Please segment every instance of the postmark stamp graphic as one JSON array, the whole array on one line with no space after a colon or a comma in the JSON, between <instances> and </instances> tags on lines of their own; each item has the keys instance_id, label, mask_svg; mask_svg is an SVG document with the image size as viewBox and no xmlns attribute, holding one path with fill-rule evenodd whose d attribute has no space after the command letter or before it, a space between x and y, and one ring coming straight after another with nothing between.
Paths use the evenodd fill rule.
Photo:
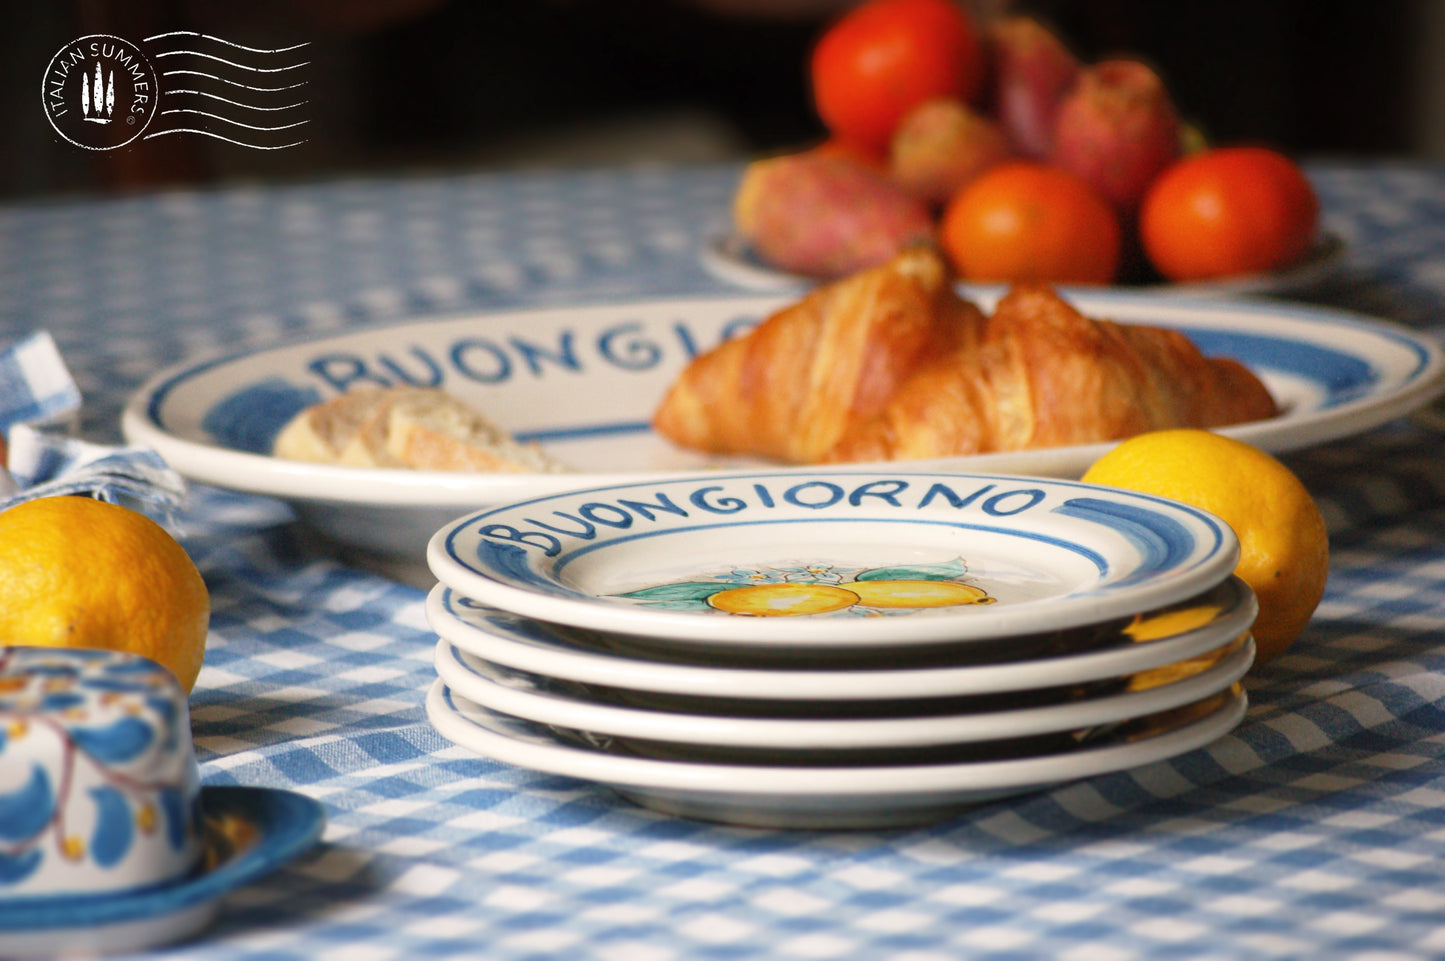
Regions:
<instances>
[{"instance_id":1,"label":"postmark stamp graphic","mask_svg":"<svg viewBox=\"0 0 1445 961\"><path fill-rule=\"evenodd\" d=\"M43 76L41 94L46 117L57 134L70 143L87 150L110 150L127 145L142 134L155 114L159 91L157 69L136 44L113 35L97 34L80 37L62 47L50 61Z\"/></svg>"}]
</instances>

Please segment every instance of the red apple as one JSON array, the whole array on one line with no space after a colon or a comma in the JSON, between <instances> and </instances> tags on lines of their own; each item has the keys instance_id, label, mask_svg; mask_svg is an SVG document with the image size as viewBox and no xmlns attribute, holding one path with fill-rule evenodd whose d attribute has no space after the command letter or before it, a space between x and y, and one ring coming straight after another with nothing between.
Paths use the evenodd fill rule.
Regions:
<instances>
[{"instance_id":1,"label":"red apple","mask_svg":"<svg viewBox=\"0 0 1445 961\"><path fill-rule=\"evenodd\" d=\"M1059 104L1076 82L1081 69L1080 62L1057 35L1031 16L1003 16L990 25L989 38L994 67L994 111L1017 153L1031 159L1045 159L1050 152Z\"/></svg>"},{"instance_id":2,"label":"red apple","mask_svg":"<svg viewBox=\"0 0 1445 961\"><path fill-rule=\"evenodd\" d=\"M929 205L866 164L836 152L815 150L751 162L733 199L735 231L770 264L781 269L820 278L841 276L885 261L909 244L933 237L933 221Z\"/></svg>"},{"instance_id":3,"label":"red apple","mask_svg":"<svg viewBox=\"0 0 1445 961\"><path fill-rule=\"evenodd\" d=\"M923 103L904 117L892 141L889 172L894 180L913 193L935 204L942 205L962 187L985 170L1010 157L1013 152L1001 126L956 98L936 98Z\"/></svg>"},{"instance_id":4,"label":"red apple","mask_svg":"<svg viewBox=\"0 0 1445 961\"><path fill-rule=\"evenodd\" d=\"M1128 219L1134 217L1143 196L1154 178L1181 155L1181 123L1171 97L1159 75L1148 65L1138 60L1110 59L1085 67L1073 89L1060 104L1049 161L1088 181Z\"/></svg>"}]
</instances>

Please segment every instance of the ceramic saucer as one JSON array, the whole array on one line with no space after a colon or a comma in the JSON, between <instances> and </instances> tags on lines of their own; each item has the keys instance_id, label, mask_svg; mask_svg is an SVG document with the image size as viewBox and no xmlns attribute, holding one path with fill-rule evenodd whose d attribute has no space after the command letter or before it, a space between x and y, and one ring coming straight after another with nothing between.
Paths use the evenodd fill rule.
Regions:
<instances>
[{"instance_id":1,"label":"ceramic saucer","mask_svg":"<svg viewBox=\"0 0 1445 961\"><path fill-rule=\"evenodd\" d=\"M0 956L7 959L126 952L181 940L196 934L216 916L225 895L265 875L305 852L320 838L325 818L323 806L304 795L284 790L234 786L202 786L200 798L206 849L203 865L193 875L174 883L118 895L0 899Z\"/></svg>"}]
</instances>

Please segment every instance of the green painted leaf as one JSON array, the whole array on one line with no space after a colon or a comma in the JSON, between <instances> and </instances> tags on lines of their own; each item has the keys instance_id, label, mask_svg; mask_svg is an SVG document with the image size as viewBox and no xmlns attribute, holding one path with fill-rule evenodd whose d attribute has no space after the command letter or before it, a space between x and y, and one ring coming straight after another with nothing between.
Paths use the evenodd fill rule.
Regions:
<instances>
[{"instance_id":1,"label":"green painted leaf","mask_svg":"<svg viewBox=\"0 0 1445 961\"><path fill-rule=\"evenodd\" d=\"M646 601L642 602L645 606L662 610L689 611L702 611L711 609L705 600L699 600L684 599L673 601Z\"/></svg>"},{"instance_id":2,"label":"green painted leaf","mask_svg":"<svg viewBox=\"0 0 1445 961\"><path fill-rule=\"evenodd\" d=\"M644 588L617 596L625 598L646 601L702 601L727 587L716 582L684 582Z\"/></svg>"},{"instance_id":3,"label":"green painted leaf","mask_svg":"<svg viewBox=\"0 0 1445 961\"><path fill-rule=\"evenodd\" d=\"M861 572L854 578L859 581L914 580L951 580L966 575L968 568L962 557L940 564L876 568Z\"/></svg>"}]
</instances>

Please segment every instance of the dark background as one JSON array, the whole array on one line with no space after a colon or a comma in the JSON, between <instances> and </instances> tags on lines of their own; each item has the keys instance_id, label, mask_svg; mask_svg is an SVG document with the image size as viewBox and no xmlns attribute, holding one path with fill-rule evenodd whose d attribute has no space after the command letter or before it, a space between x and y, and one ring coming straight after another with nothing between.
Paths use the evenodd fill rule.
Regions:
<instances>
[{"instance_id":1,"label":"dark background","mask_svg":"<svg viewBox=\"0 0 1445 961\"><path fill-rule=\"evenodd\" d=\"M0 83L8 143L0 142L0 196L6 199L94 191L428 169L673 160L729 160L800 145L821 135L808 100L807 51L838 5L827 0L404 0L259 0L253 3L212 0L0 0L4 13ZM1438 121L1426 91L1439 82L1441 0L1020 0L1009 6L1047 18L1085 60L1123 51L1147 58L1161 70L1183 112L1214 139L1267 141L1294 154L1432 159ZM135 38L185 28L260 47L308 42L306 144L281 151L262 152L187 136L161 138L95 156L59 140L45 122L36 95L46 62L65 42L93 32Z\"/></svg>"}]
</instances>

